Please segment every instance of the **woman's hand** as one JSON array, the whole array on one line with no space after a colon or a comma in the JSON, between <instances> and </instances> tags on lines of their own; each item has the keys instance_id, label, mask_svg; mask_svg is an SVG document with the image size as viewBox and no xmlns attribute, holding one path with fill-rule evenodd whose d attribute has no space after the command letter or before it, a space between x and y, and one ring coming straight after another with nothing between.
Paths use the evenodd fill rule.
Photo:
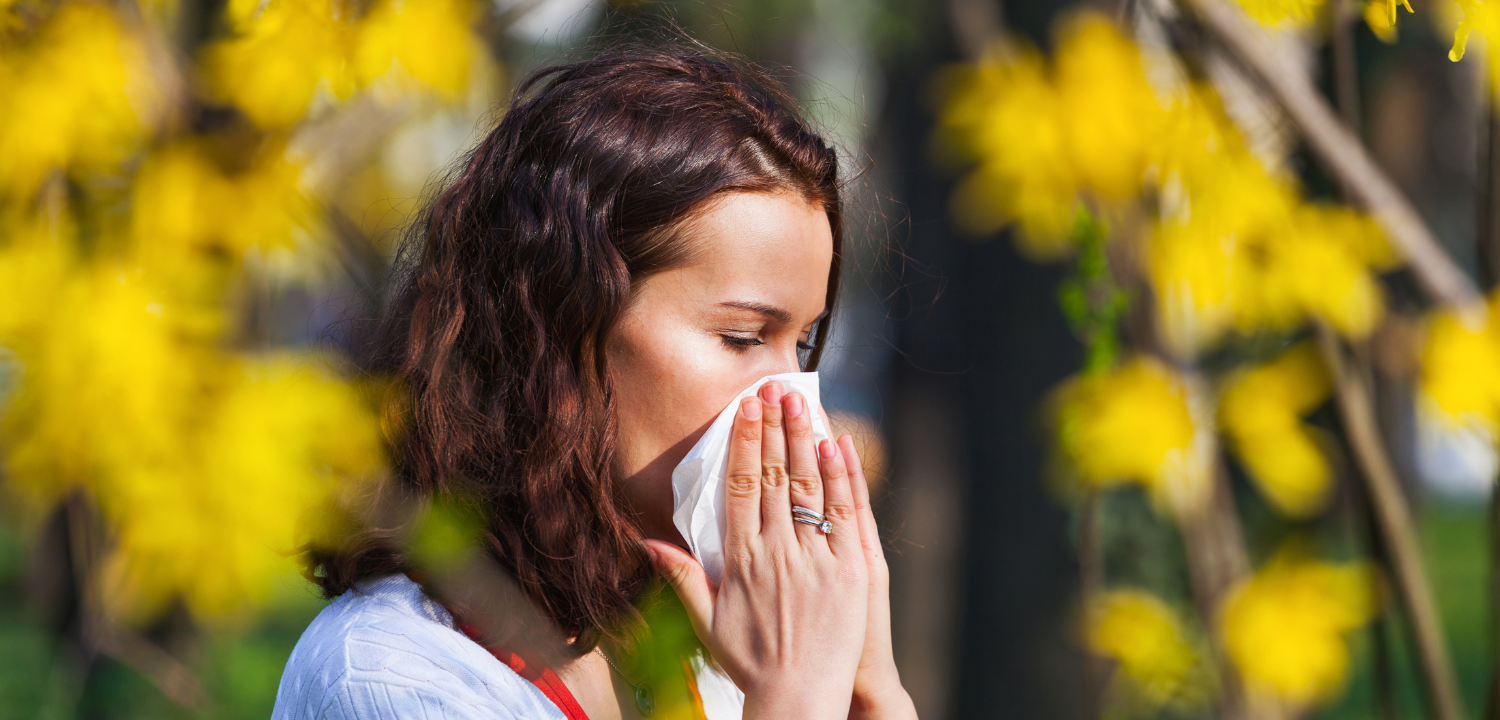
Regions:
<instances>
[{"instance_id":1,"label":"woman's hand","mask_svg":"<svg viewBox=\"0 0 1500 720\"><path fill-rule=\"evenodd\" d=\"M680 597L697 634L713 657L746 694L745 718L844 718L849 715L860 658L866 644L867 610L871 589L853 487L839 445L826 440L815 447L807 402L796 393L783 397L779 383L771 382L739 405L731 438L726 485L725 575L719 587L712 587L699 563L685 551L665 541L646 541L658 566ZM831 536L792 519L793 504L822 512L835 526Z\"/></svg>"},{"instance_id":2,"label":"woman's hand","mask_svg":"<svg viewBox=\"0 0 1500 720\"><path fill-rule=\"evenodd\" d=\"M859 720L916 719L915 707L900 681L892 651L889 593L889 573L871 504L868 486L859 457L851 436L843 435L838 442L852 488L862 547L867 567L868 585L868 606L865 640L855 681L850 717Z\"/></svg>"}]
</instances>

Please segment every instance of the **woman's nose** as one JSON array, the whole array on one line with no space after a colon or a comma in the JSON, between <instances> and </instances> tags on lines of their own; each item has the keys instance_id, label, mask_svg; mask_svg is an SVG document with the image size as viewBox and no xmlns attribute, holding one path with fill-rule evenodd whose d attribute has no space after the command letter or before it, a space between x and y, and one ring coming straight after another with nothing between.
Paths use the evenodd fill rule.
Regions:
<instances>
[{"instance_id":1,"label":"woman's nose","mask_svg":"<svg viewBox=\"0 0 1500 720\"><path fill-rule=\"evenodd\" d=\"M766 364L763 375L769 375L801 371L801 367L799 359L795 348L789 353L778 353L772 362Z\"/></svg>"}]
</instances>

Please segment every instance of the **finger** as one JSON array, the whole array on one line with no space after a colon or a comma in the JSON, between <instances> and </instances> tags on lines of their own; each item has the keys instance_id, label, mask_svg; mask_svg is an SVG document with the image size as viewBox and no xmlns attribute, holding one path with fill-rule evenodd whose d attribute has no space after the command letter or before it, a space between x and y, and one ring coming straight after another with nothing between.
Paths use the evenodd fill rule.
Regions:
<instances>
[{"instance_id":1,"label":"finger","mask_svg":"<svg viewBox=\"0 0 1500 720\"><path fill-rule=\"evenodd\" d=\"M655 567L679 597L698 637L707 638L711 636L715 590L698 560L684 550L671 543L647 538L645 544Z\"/></svg>"},{"instance_id":2,"label":"finger","mask_svg":"<svg viewBox=\"0 0 1500 720\"><path fill-rule=\"evenodd\" d=\"M874 518L868 485L852 436L846 434L839 438L839 445L849 478L861 543L872 570L885 565L878 527Z\"/></svg>"},{"instance_id":3,"label":"finger","mask_svg":"<svg viewBox=\"0 0 1500 720\"><path fill-rule=\"evenodd\" d=\"M725 484L725 503L726 513L725 546L726 555L732 550L744 549L759 533L761 513L760 506L761 484L762 403L757 398L746 398L741 402L733 423L727 461Z\"/></svg>"},{"instance_id":4,"label":"finger","mask_svg":"<svg viewBox=\"0 0 1500 720\"><path fill-rule=\"evenodd\" d=\"M782 406L785 418L786 450L788 457L790 502L791 506L800 506L820 513L824 513L824 500L823 479L819 464L818 451L815 446L809 405L804 396L798 393L790 393L783 399ZM804 542L823 540L823 535L817 527L804 523L796 523L797 532Z\"/></svg>"},{"instance_id":5,"label":"finger","mask_svg":"<svg viewBox=\"0 0 1500 720\"><path fill-rule=\"evenodd\" d=\"M833 523L834 531L828 538L829 545L835 556L857 562L865 562L860 539L860 531L851 484L846 465L838 445L830 440L823 440L818 444L817 453L821 471L824 497L824 513L828 520ZM809 530L817 530L809 526Z\"/></svg>"},{"instance_id":6,"label":"finger","mask_svg":"<svg viewBox=\"0 0 1500 720\"><path fill-rule=\"evenodd\" d=\"M783 388L779 382L774 381L764 384L758 393L764 415L761 448L761 532L765 534L780 534L789 540L792 536L788 490L788 473L783 412L782 407Z\"/></svg>"}]
</instances>

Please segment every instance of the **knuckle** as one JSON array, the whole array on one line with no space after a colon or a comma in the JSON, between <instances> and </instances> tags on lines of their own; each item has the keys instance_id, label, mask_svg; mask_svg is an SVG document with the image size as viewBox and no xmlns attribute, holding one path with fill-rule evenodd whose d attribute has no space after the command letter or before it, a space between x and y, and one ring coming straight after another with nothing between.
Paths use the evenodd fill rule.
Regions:
<instances>
[{"instance_id":1,"label":"knuckle","mask_svg":"<svg viewBox=\"0 0 1500 720\"><path fill-rule=\"evenodd\" d=\"M823 511L825 515L836 521L845 522L853 522L856 516L852 506L843 502L827 502Z\"/></svg>"},{"instance_id":2,"label":"knuckle","mask_svg":"<svg viewBox=\"0 0 1500 720\"><path fill-rule=\"evenodd\" d=\"M730 494L743 497L752 496L758 491L760 484L760 477L755 473L739 471L729 473L726 479L726 491Z\"/></svg>"},{"instance_id":3,"label":"knuckle","mask_svg":"<svg viewBox=\"0 0 1500 720\"><path fill-rule=\"evenodd\" d=\"M776 488L785 487L788 483L789 477L785 468L780 465L772 464L763 467L761 480L767 487Z\"/></svg>"},{"instance_id":4,"label":"knuckle","mask_svg":"<svg viewBox=\"0 0 1500 720\"><path fill-rule=\"evenodd\" d=\"M792 491L802 495L810 496L819 494L821 490L821 478L815 474L793 473L790 478L791 487Z\"/></svg>"}]
</instances>

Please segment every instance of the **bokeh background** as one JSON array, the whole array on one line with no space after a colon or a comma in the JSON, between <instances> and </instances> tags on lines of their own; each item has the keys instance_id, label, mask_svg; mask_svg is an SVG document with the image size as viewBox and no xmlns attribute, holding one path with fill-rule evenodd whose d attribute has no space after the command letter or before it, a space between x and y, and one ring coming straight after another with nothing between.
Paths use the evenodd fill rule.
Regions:
<instances>
[{"instance_id":1,"label":"bokeh background","mask_svg":"<svg viewBox=\"0 0 1500 720\"><path fill-rule=\"evenodd\" d=\"M377 408L386 389L359 376L344 350L376 308L400 234L447 167L494 123L514 84L530 70L625 38L701 43L780 68L812 119L841 149L856 219L846 295L822 369L826 403L879 459L878 500L890 562L897 662L922 718L1496 718L1493 504L1500 402L1500 329L1482 299L1500 261L1487 32L1500 29L1500 14L1478 1L1186 0L0 0L0 718L268 717L287 654L323 602L299 573L292 549L334 532L384 470Z\"/></svg>"}]
</instances>

